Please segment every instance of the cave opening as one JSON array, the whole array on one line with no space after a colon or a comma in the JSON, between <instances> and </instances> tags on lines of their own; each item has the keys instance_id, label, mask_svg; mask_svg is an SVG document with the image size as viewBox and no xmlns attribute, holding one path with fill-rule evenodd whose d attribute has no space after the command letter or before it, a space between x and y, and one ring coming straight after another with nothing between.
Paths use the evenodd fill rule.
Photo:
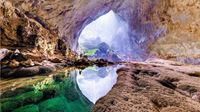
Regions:
<instances>
[{"instance_id":1,"label":"cave opening","mask_svg":"<svg viewBox=\"0 0 200 112\"><path fill-rule=\"evenodd\" d=\"M85 55L89 57L89 59L104 59L115 62L123 61L138 60L142 60L141 55L142 50L139 47L132 36L128 23L121 17L113 11L112 10L98 18L86 26L85 27L80 34L79 38L78 39L78 44L77 53L83 55Z\"/></svg>"}]
</instances>

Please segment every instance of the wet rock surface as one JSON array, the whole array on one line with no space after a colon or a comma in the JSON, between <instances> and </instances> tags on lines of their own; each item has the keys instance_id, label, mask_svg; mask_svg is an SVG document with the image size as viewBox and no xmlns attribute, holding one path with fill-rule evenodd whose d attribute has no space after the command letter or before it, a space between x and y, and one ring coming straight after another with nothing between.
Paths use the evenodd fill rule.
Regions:
<instances>
[{"instance_id":1,"label":"wet rock surface","mask_svg":"<svg viewBox=\"0 0 200 112\"><path fill-rule=\"evenodd\" d=\"M142 111L149 112L200 112L200 98L199 94L200 90L200 77L193 76L187 75L193 72L198 73L200 70L200 66L180 65L163 61L161 65L161 59L158 65L158 61L155 61L150 64L144 63L129 63L124 67L118 70L118 79L117 83L109 93L104 97L98 100L93 109L94 112L144 112Z\"/></svg>"},{"instance_id":2,"label":"wet rock surface","mask_svg":"<svg viewBox=\"0 0 200 112\"><path fill-rule=\"evenodd\" d=\"M31 59L26 57L28 56L23 54L25 53L21 53L18 49L14 51L8 51L1 60L0 62L1 66L0 68L1 70L1 78L11 78L28 77L38 75L48 75L48 74L56 71L65 67L74 67L74 66L78 67L83 68L87 66L94 65L102 66L111 65L115 63L102 59L90 60L85 56L78 58L69 59L65 58L66 59L53 58L48 60L44 60L41 62L39 62L36 58L34 61ZM2 51L5 52L5 51L6 50Z\"/></svg>"}]
</instances>

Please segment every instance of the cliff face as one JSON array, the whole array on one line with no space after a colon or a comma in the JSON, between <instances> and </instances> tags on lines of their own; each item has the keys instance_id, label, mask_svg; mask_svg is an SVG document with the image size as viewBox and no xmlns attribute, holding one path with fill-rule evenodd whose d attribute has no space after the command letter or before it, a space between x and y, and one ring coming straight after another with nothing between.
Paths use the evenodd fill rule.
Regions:
<instances>
[{"instance_id":1,"label":"cliff face","mask_svg":"<svg viewBox=\"0 0 200 112\"><path fill-rule=\"evenodd\" d=\"M194 63L198 63L200 62L199 58L200 58L200 15L200 1L198 0L170 0L166 11L164 15L162 15L161 23L167 28L167 32L158 39L158 41L153 44L152 45L150 49L152 52L160 56L160 57L171 58L177 58L177 56L180 60L187 61Z\"/></svg>"},{"instance_id":2,"label":"cliff face","mask_svg":"<svg viewBox=\"0 0 200 112\"><path fill-rule=\"evenodd\" d=\"M20 49L24 49L31 50L35 51L37 53L41 52L41 54L51 54L51 56L54 52L56 42L58 37L56 33L52 31L47 27L45 22L44 22L36 15L31 14L28 12L23 12L19 9L15 7L14 6L11 2L5 1L1 1L0 4L0 23L1 43L1 47Z\"/></svg>"},{"instance_id":3,"label":"cliff face","mask_svg":"<svg viewBox=\"0 0 200 112\"><path fill-rule=\"evenodd\" d=\"M12 47L20 46L25 47L30 46L37 49L36 50L53 54L57 45L60 46L58 42L59 37L60 41L65 43L65 48L68 52L70 49L74 50L77 45L78 36L84 27L95 19L111 10L123 18L129 25L133 33L133 36L143 49L147 49L157 38L161 38L158 41L150 46L150 53L155 54L162 57L169 56L179 57L188 55L190 53L194 53L189 57L199 57L199 29L199 0L187 0L183 1L179 0L156 0L152 1L146 0L89 0L47 0L19 0L15 1L11 0L2 0L0 4L0 10L1 20L0 24L1 30L1 46Z\"/></svg>"}]
</instances>

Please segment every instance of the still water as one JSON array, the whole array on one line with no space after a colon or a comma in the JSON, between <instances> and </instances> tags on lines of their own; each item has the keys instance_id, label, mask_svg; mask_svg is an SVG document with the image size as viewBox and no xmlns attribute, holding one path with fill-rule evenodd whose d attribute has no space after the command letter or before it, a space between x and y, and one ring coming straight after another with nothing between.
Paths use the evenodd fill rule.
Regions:
<instances>
[{"instance_id":1,"label":"still water","mask_svg":"<svg viewBox=\"0 0 200 112\"><path fill-rule=\"evenodd\" d=\"M119 66L113 66L103 67L91 66L82 70L78 69L60 71L54 75L46 77L41 80L41 79L35 83L31 85L27 85L14 90L10 90L3 93L1 93L1 101L0 99L1 107L1 112L90 112L93 106L98 99L106 95L110 91L117 80L117 75L116 71ZM4 82L4 80L1 80L1 87ZM17 79L14 81L18 82L22 79ZM25 80L21 81L25 83ZM37 77L32 79L37 79Z\"/></svg>"}]
</instances>

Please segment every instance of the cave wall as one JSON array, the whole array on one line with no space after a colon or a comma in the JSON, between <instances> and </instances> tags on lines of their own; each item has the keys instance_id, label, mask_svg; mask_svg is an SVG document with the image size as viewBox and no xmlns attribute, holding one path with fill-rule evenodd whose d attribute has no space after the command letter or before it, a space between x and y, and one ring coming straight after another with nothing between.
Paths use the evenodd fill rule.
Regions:
<instances>
[{"instance_id":1,"label":"cave wall","mask_svg":"<svg viewBox=\"0 0 200 112\"><path fill-rule=\"evenodd\" d=\"M17 49L24 50L30 50L30 52L38 53L43 54L47 54L51 55L54 54L55 47L54 47L57 41L58 35L54 32L49 29L46 25L37 15L32 14L28 12L24 12L17 8L10 2L6 0L1 0L3 1L0 1L0 24L1 44L1 48Z\"/></svg>"},{"instance_id":2,"label":"cave wall","mask_svg":"<svg viewBox=\"0 0 200 112\"><path fill-rule=\"evenodd\" d=\"M124 19L129 25L132 31L131 36L136 39L137 43L144 49L149 49L149 51L152 55L156 55L161 57L174 55L175 56L181 56L176 52L172 52L171 48L176 48L177 51L183 42L187 43L185 45L192 43L198 50L199 42L197 41L199 38L199 16L197 13L199 10L199 0L130 0L0 0L0 12L1 20L0 24L1 30L1 41L1 45L8 46L16 46L16 43L24 43L24 47L30 45L30 43L35 43L31 46L34 47L39 46L39 48L46 47L40 51L47 51L53 53L57 44L58 37L66 43L66 49L67 51L76 49L78 37L84 27L91 22L111 10L112 10ZM17 30L20 25L22 26L22 34L18 36ZM186 19L181 18L185 13L192 16ZM31 39L30 34L35 38L36 42L32 42L34 39ZM198 55L198 52L191 52L193 53ZM187 47L190 52L191 47ZM21 42L19 37L23 38ZM157 42L157 38L160 38Z\"/></svg>"},{"instance_id":3,"label":"cave wall","mask_svg":"<svg viewBox=\"0 0 200 112\"><path fill-rule=\"evenodd\" d=\"M167 59L177 59L177 58L183 61L190 61L193 63L200 63L200 0L170 0L166 11L165 14L161 16L161 19L159 23L163 24L167 29L167 32L158 39L158 41L150 46L151 53L161 57L163 57Z\"/></svg>"}]
</instances>

